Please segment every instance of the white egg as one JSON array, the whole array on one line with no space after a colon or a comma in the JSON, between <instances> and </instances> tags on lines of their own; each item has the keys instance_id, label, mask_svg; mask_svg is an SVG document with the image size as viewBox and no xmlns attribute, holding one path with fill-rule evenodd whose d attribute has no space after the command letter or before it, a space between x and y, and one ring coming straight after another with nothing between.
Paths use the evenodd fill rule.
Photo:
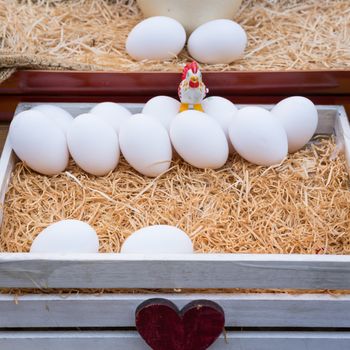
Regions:
<instances>
[{"instance_id":1,"label":"white egg","mask_svg":"<svg viewBox=\"0 0 350 350\"><path fill-rule=\"evenodd\" d=\"M70 153L78 166L88 173L98 176L103 176L115 169L119 161L120 154L118 137L113 128L109 125L101 120L96 116L92 114L86 113L76 117L67 133L67 140Z\"/></svg>"},{"instance_id":2,"label":"white egg","mask_svg":"<svg viewBox=\"0 0 350 350\"><path fill-rule=\"evenodd\" d=\"M93 107L90 111L90 113L98 116L104 121L113 127L118 135L120 130L121 125L133 114L129 110L117 103L111 102L102 102Z\"/></svg>"},{"instance_id":3,"label":"white egg","mask_svg":"<svg viewBox=\"0 0 350 350\"><path fill-rule=\"evenodd\" d=\"M222 97L216 96L212 96L207 98L202 101L202 105L204 112L215 119L220 125L224 132L227 139L229 145L229 149L230 153L233 153L233 147L229 138L228 130L229 126L238 110L238 108L229 100Z\"/></svg>"},{"instance_id":4,"label":"white egg","mask_svg":"<svg viewBox=\"0 0 350 350\"><path fill-rule=\"evenodd\" d=\"M171 59L178 55L185 45L186 39L186 32L182 25L177 21L169 17L161 16L157 16L148 18L136 25L129 34L126 43L126 50L129 55L136 60L142 60L146 59L153 60L160 60Z\"/></svg>"},{"instance_id":5,"label":"white egg","mask_svg":"<svg viewBox=\"0 0 350 350\"><path fill-rule=\"evenodd\" d=\"M43 113L37 110L27 110L16 115L11 123L9 130L9 138L16 155L32 169L40 173L47 175L52 175L57 174L65 170L66 166L68 165L69 155L66 138L64 132L51 119L46 117Z\"/></svg>"},{"instance_id":6,"label":"white egg","mask_svg":"<svg viewBox=\"0 0 350 350\"><path fill-rule=\"evenodd\" d=\"M280 101L271 111L273 115L277 117L282 124L286 131L288 139L288 148L289 152L295 152L304 146L313 136L316 130L318 122L318 113L314 104L307 98L299 96L293 96Z\"/></svg>"},{"instance_id":7,"label":"white egg","mask_svg":"<svg viewBox=\"0 0 350 350\"><path fill-rule=\"evenodd\" d=\"M166 129L169 132L171 122L179 112L180 106L180 102L172 97L166 96L156 96L148 101L144 106L142 113L147 115L153 118L161 123Z\"/></svg>"},{"instance_id":8,"label":"white egg","mask_svg":"<svg viewBox=\"0 0 350 350\"><path fill-rule=\"evenodd\" d=\"M125 240L121 248L121 253L128 254L184 254L193 253L193 245L191 240L187 234L178 228L167 225L156 225L145 227L135 232Z\"/></svg>"},{"instance_id":9,"label":"white egg","mask_svg":"<svg viewBox=\"0 0 350 350\"><path fill-rule=\"evenodd\" d=\"M98 237L94 229L87 223L77 220L63 220L50 225L41 232L34 240L31 246L30 253L55 253L59 254L74 253L98 253L99 245Z\"/></svg>"},{"instance_id":10,"label":"white egg","mask_svg":"<svg viewBox=\"0 0 350 350\"><path fill-rule=\"evenodd\" d=\"M34 110L38 110L42 112L45 116L53 120L64 132L66 135L68 128L69 130L70 125L73 120L73 116L68 112L62 108L51 104L41 104L31 108Z\"/></svg>"},{"instance_id":11,"label":"white egg","mask_svg":"<svg viewBox=\"0 0 350 350\"><path fill-rule=\"evenodd\" d=\"M173 121L170 128L170 135L173 146L181 157L190 164L198 168L209 168L216 169L221 167L226 163L229 152L227 140L223 131L217 121L203 112L192 110L188 110L177 115Z\"/></svg>"},{"instance_id":12,"label":"white egg","mask_svg":"<svg viewBox=\"0 0 350 350\"><path fill-rule=\"evenodd\" d=\"M136 114L129 119L122 127L119 134L121 151L129 164L135 169L142 174L151 177L155 177L167 170L170 166L172 158L172 148L168 133L164 127L158 122L143 114Z\"/></svg>"},{"instance_id":13,"label":"white egg","mask_svg":"<svg viewBox=\"0 0 350 350\"><path fill-rule=\"evenodd\" d=\"M266 166L276 165L282 162L287 155L288 147L287 135L281 123L268 111L259 107L246 107L239 110L236 115L229 128L229 135L232 143L236 151L245 159L254 164Z\"/></svg>"},{"instance_id":14,"label":"white egg","mask_svg":"<svg viewBox=\"0 0 350 350\"><path fill-rule=\"evenodd\" d=\"M227 19L218 19L206 23L198 27L189 37L187 47L191 56L199 62L213 64L224 64L230 63L242 57L247 44L247 36L243 28L235 22Z\"/></svg>"}]
</instances>

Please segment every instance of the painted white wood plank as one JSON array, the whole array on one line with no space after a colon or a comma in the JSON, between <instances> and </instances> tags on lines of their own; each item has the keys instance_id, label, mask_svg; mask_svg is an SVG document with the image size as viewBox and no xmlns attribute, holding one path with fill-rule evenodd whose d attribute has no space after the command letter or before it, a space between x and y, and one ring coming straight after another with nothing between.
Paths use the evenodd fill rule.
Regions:
<instances>
[{"instance_id":1,"label":"painted white wood plank","mask_svg":"<svg viewBox=\"0 0 350 350\"><path fill-rule=\"evenodd\" d=\"M136 332L98 331L93 332L83 331L63 332L0 332L0 350L48 350L108 350L146 350L151 349L143 341ZM222 335L210 348L210 350L348 350L350 347L350 332L228 332L226 336L226 341Z\"/></svg>"},{"instance_id":2,"label":"painted white wood plank","mask_svg":"<svg viewBox=\"0 0 350 350\"><path fill-rule=\"evenodd\" d=\"M6 194L13 169L16 162L16 157L12 149L11 144L9 138L7 138L1 154L0 163L0 223L2 222L3 214L2 206L4 203Z\"/></svg>"},{"instance_id":3,"label":"painted white wood plank","mask_svg":"<svg viewBox=\"0 0 350 350\"><path fill-rule=\"evenodd\" d=\"M0 328L78 327L135 327L134 318L136 308L144 301L150 298L168 298L181 308L190 301L201 299L208 299L216 302L224 308L227 327L303 327L350 328L350 295L336 297L328 295L313 294L299 295L277 294L174 294L118 294L88 295L80 294L78 295L28 295L20 296L15 299L13 295L0 295Z\"/></svg>"},{"instance_id":4,"label":"painted white wood plank","mask_svg":"<svg viewBox=\"0 0 350 350\"><path fill-rule=\"evenodd\" d=\"M8 253L2 253L0 257L0 287L39 288L188 288L225 288L302 289L350 289L350 256L321 255L229 254L216 254L170 255L104 254L56 255L50 254Z\"/></svg>"},{"instance_id":5,"label":"painted white wood plank","mask_svg":"<svg viewBox=\"0 0 350 350\"><path fill-rule=\"evenodd\" d=\"M317 127L316 134L331 134L333 133L335 118L336 118L338 106L328 105L330 106L317 106L319 114L319 122ZM89 112L97 103L62 103L53 103L56 105L67 110L69 112L75 117L80 114ZM144 104L139 103L120 103L127 108L133 113L141 113ZM16 114L24 110L28 110L34 106L42 104L43 103L31 103L25 102L19 104L16 110L15 114ZM268 109L272 109L273 105L269 104L258 104L258 106ZM237 107L242 108L249 105L245 104L238 104Z\"/></svg>"},{"instance_id":6,"label":"painted white wood plank","mask_svg":"<svg viewBox=\"0 0 350 350\"><path fill-rule=\"evenodd\" d=\"M345 154L345 158L347 165L347 167L350 174L350 130L349 121L345 111L344 107L340 107L339 109L339 113L336 119L335 126L335 133L337 137L337 143L342 146Z\"/></svg>"}]
</instances>

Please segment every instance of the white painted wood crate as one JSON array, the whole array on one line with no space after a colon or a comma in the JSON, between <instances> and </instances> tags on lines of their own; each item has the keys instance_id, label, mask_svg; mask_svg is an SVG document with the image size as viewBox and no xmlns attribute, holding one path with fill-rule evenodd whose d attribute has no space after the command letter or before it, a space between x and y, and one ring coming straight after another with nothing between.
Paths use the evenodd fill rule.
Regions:
<instances>
[{"instance_id":1,"label":"white painted wood crate","mask_svg":"<svg viewBox=\"0 0 350 350\"><path fill-rule=\"evenodd\" d=\"M134 313L140 303L152 297L166 297L181 307L191 300L201 299L213 300L222 306L226 314L227 340L223 336L209 349L218 350L350 350L350 295L333 296L328 294L211 294L180 294L175 292L171 294L83 294L71 295L49 294L27 294L16 298L12 295L0 295L0 350L63 349L105 350L114 349L150 349L134 331ZM302 290L319 289L350 289L350 256L318 255L202 254L186 255L139 255L131 256L115 254L65 255L39 255L24 253L0 253L0 288L92 288L211 289L239 288L286 289ZM350 165L350 128L344 108L340 106L318 106L319 116L318 134L335 134L338 142L344 146L347 164ZM0 161L0 195L3 203L13 167L17 160L7 139ZM75 116L89 110L94 104L63 104L59 104ZM139 112L143 106L139 104L124 104L133 112ZM32 107L34 103L23 103L18 106L16 113Z\"/></svg>"}]
</instances>

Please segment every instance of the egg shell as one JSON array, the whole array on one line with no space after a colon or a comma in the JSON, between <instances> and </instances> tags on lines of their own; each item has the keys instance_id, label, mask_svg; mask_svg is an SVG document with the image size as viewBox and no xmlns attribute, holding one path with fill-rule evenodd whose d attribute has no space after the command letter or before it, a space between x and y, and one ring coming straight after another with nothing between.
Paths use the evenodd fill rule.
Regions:
<instances>
[{"instance_id":1,"label":"egg shell","mask_svg":"<svg viewBox=\"0 0 350 350\"><path fill-rule=\"evenodd\" d=\"M171 59L178 55L185 45L186 39L186 32L182 25L177 21L169 17L161 16L156 16L145 19L134 27L129 34L126 43L126 50L129 55L136 60L142 60L146 59L153 60L160 60Z\"/></svg>"},{"instance_id":2,"label":"egg shell","mask_svg":"<svg viewBox=\"0 0 350 350\"><path fill-rule=\"evenodd\" d=\"M119 161L120 154L118 137L113 128L93 114L86 113L76 117L67 133L67 138L69 150L77 165L85 171L96 176L103 176L115 169Z\"/></svg>"},{"instance_id":3,"label":"egg shell","mask_svg":"<svg viewBox=\"0 0 350 350\"><path fill-rule=\"evenodd\" d=\"M259 107L246 107L239 110L236 115L229 128L229 135L232 143L236 151L245 159L254 164L265 166L277 165L282 162L287 155L288 147L287 135L281 123L268 111Z\"/></svg>"},{"instance_id":4,"label":"egg shell","mask_svg":"<svg viewBox=\"0 0 350 350\"><path fill-rule=\"evenodd\" d=\"M131 117L122 127L119 135L120 139L120 145L122 153L129 164L135 169L142 174L151 177L156 177L168 169L171 163L172 157L172 149L169 136L165 128L158 122L143 114L136 114Z\"/></svg>"},{"instance_id":5,"label":"egg shell","mask_svg":"<svg viewBox=\"0 0 350 350\"><path fill-rule=\"evenodd\" d=\"M125 240L121 248L121 253L128 254L184 254L193 253L193 245L191 240L187 234L178 228L167 225L155 225L142 228L134 233Z\"/></svg>"},{"instance_id":6,"label":"egg shell","mask_svg":"<svg viewBox=\"0 0 350 350\"><path fill-rule=\"evenodd\" d=\"M171 124L170 135L172 143L178 154L188 163L198 168L209 168L216 169L221 167L226 163L229 153L227 140L223 131L217 121L203 112L192 110L188 110L177 115Z\"/></svg>"},{"instance_id":7,"label":"egg shell","mask_svg":"<svg viewBox=\"0 0 350 350\"><path fill-rule=\"evenodd\" d=\"M147 115L151 117L161 123L166 129L169 132L171 122L179 112L180 106L180 102L172 97L166 96L156 96L148 101L143 108L142 113Z\"/></svg>"},{"instance_id":8,"label":"egg shell","mask_svg":"<svg viewBox=\"0 0 350 350\"><path fill-rule=\"evenodd\" d=\"M74 118L71 114L62 108L51 104L41 104L32 108L32 110L37 110L41 112L47 117L49 118L59 126L64 132L66 134Z\"/></svg>"},{"instance_id":9,"label":"egg shell","mask_svg":"<svg viewBox=\"0 0 350 350\"><path fill-rule=\"evenodd\" d=\"M77 220L63 220L50 225L44 229L34 240L29 251L32 253L55 253L59 254L74 253L98 253L99 245L98 237L94 229L87 223Z\"/></svg>"},{"instance_id":10,"label":"egg shell","mask_svg":"<svg viewBox=\"0 0 350 350\"><path fill-rule=\"evenodd\" d=\"M314 104L307 98L299 96L294 96L285 99L276 104L272 110L272 114L278 118L286 131L288 139L288 148L289 152L295 152L304 146L313 136L316 130L318 122L318 111Z\"/></svg>"},{"instance_id":11,"label":"egg shell","mask_svg":"<svg viewBox=\"0 0 350 350\"><path fill-rule=\"evenodd\" d=\"M46 117L43 113L37 110L28 110L20 113L15 116L10 125L9 132L9 137L11 145L18 157L32 169L40 173L47 175L52 175L57 174L65 170L66 166L68 165L69 155L66 138L63 130L54 123L51 118Z\"/></svg>"},{"instance_id":12,"label":"egg shell","mask_svg":"<svg viewBox=\"0 0 350 350\"><path fill-rule=\"evenodd\" d=\"M113 127L117 134L119 134L120 128L123 123L129 118L130 118L132 114L129 110L117 103L111 102L102 102L93 107L90 111L90 113L96 115L111 126Z\"/></svg>"},{"instance_id":13,"label":"egg shell","mask_svg":"<svg viewBox=\"0 0 350 350\"><path fill-rule=\"evenodd\" d=\"M198 27L189 37L187 47L191 56L199 62L211 64L228 64L242 57L247 44L247 35L243 28L235 22L227 19L221 19L208 22Z\"/></svg>"},{"instance_id":14,"label":"egg shell","mask_svg":"<svg viewBox=\"0 0 350 350\"><path fill-rule=\"evenodd\" d=\"M229 146L229 151L231 155L234 150L231 142L229 137L228 130L229 126L238 110L238 108L229 100L219 96L210 96L202 101L202 105L204 112L216 120L220 125L226 136Z\"/></svg>"}]
</instances>

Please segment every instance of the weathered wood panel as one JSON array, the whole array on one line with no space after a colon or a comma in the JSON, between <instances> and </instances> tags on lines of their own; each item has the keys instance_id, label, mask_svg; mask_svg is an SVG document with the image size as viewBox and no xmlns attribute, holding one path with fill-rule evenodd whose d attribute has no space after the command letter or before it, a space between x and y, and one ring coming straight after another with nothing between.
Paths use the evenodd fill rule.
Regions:
<instances>
[{"instance_id":1,"label":"weathered wood panel","mask_svg":"<svg viewBox=\"0 0 350 350\"><path fill-rule=\"evenodd\" d=\"M188 288L230 288L297 289L350 289L350 256L319 255L229 254L160 255L114 254L70 254L64 255L50 254L10 253L2 253L0 257L0 287L41 288Z\"/></svg>"},{"instance_id":2,"label":"weathered wood panel","mask_svg":"<svg viewBox=\"0 0 350 350\"><path fill-rule=\"evenodd\" d=\"M341 296L317 295L310 294L302 295L274 294L206 294L171 295L167 294L117 294L89 295L80 294L76 295L27 295L16 297L12 295L0 295L0 328L14 328L63 327L135 327L135 309L144 301L150 298L168 298L180 308L192 300L207 299L216 302L225 310L226 327L327 327L350 328L350 295Z\"/></svg>"},{"instance_id":3,"label":"weathered wood panel","mask_svg":"<svg viewBox=\"0 0 350 350\"><path fill-rule=\"evenodd\" d=\"M48 350L108 350L145 350L150 349L143 341L136 332L124 332L102 331L89 332L85 331L57 332L0 332L0 350ZM214 344L209 348L212 350L348 350L350 347L350 332L228 332L225 340L223 336Z\"/></svg>"},{"instance_id":4,"label":"weathered wood panel","mask_svg":"<svg viewBox=\"0 0 350 350\"><path fill-rule=\"evenodd\" d=\"M334 126L337 115L338 106L317 106L318 111L319 115L319 122L317 127L316 134L332 134L334 131ZM96 105L96 103L54 103L68 111L74 116L76 116L80 114L89 112L92 107ZM139 103L122 103L122 105L129 109L133 113L141 113L144 104ZM41 103L20 103L16 110L16 114L24 110L29 109L34 106ZM270 105L257 104L259 106L270 109L274 106ZM241 108L248 105L237 105L237 107Z\"/></svg>"}]
</instances>

